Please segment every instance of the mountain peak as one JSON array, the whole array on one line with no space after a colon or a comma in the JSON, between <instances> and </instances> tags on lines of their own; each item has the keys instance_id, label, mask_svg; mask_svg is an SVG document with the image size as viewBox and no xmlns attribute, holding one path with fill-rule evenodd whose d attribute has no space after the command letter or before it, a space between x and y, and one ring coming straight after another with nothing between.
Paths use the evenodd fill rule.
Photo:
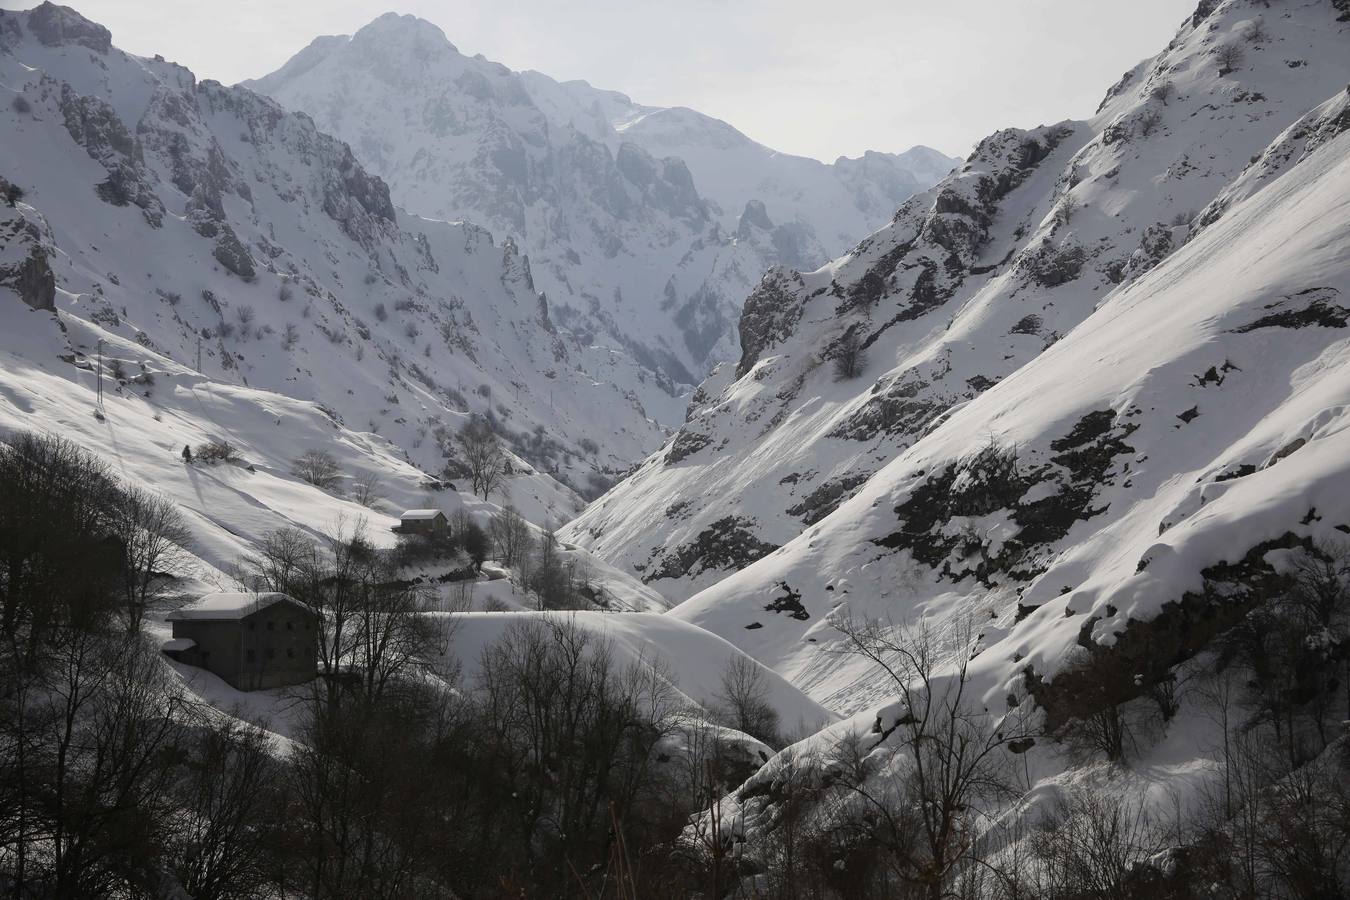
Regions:
<instances>
[{"instance_id":1,"label":"mountain peak","mask_svg":"<svg viewBox=\"0 0 1350 900\"><path fill-rule=\"evenodd\" d=\"M43 44L50 46L66 44L78 44L105 55L111 47L111 33L107 28L84 17L74 9L49 2L44 2L28 12L28 27Z\"/></svg>"},{"instance_id":2,"label":"mountain peak","mask_svg":"<svg viewBox=\"0 0 1350 900\"><path fill-rule=\"evenodd\" d=\"M378 17L355 33L351 40L355 43L371 40L408 42L421 50L444 49L458 54L458 49L447 37L440 27L429 21L413 15L388 12Z\"/></svg>"}]
</instances>

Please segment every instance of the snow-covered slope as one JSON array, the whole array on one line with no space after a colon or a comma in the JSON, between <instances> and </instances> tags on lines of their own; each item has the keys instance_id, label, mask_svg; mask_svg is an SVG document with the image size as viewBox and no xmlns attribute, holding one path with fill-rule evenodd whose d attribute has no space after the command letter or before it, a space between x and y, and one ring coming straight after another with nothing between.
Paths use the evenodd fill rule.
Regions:
<instances>
[{"instance_id":1,"label":"snow-covered slope","mask_svg":"<svg viewBox=\"0 0 1350 900\"><path fill-rule=\"evenodd\" d=\"M383 181L366 173L344 144L318 131L310 120L247 90L198 81L180 65L128 55L113 47L108 31L63 7L46 4L28 13L0 13L0 177L24 190L18 206L0 208L3 282L33 305L54 309L94 330L72 334L71 354L80 365L93 356L99 338L109 339L123 380L179 362L216 382L264 388L322 404L338 422L386 437L426 472L440 472L452 433L470 412L497 419L527 466L548 470L580 492L591 492L659 442L677 402L624 351L594 345L559 327L533 282L528 261L511 241L499 242L478 226L426 221L396 210ZM577 508L576 492L553 485L540 511L561 520ZM0 310L5 320L22 309L11 297ZM151 393L148 389L129 382L123 390Z\"/></svg>"},{"instance_id":2,"label":"snow-covered slope","mask_svg":"<svg viewBox=\"0 0 1350 900\"><path fill-rule=\"evenodd\" d=\"M0 441L22 430L60 435L100 458L126 483L166 496L180 508L189 537L174 594L239 589L239 566L269 533L285 527L313 537L362 531L375 546L391 547L399 511L420 506L467 514L485 527L509 500L535 524L557 523L580 508L580 497L558 479L588 487L655 444L663 434L642 403L671 399L624 353L586 345L553 323L520 252L474 225L425 221L394 209L382 181L366 174L343 144L315 130L312 122L244 89L198 82L182 67L117 51L107 30L68 9L47 4L25 13L0 12L0 196L0 223ZM611 643L626 662L659 664L692 704L709 704L724 664L742 651L697 627L659 617L668 605L656 591L571 544L560 544L559 563L583 578L606 612L577 615L580 627ZM407 569L436 594L438 610L505 609L470 617L451 651L466 655L470 673L483 644L532 614L521 611L539 602L517 575L490 564L478 582L449 581L444 565ZM485 500L431 478L445 463L445 445L470 412L493 416L514 444L506 487ZM227 714L246 717L290 738L299 734L300 708L285 689L241 694L207 671L165 661L187 693ZM765 672L770 699L787 726L818 727L835 718L779 676ZM323 490L294 475L292 460L310 449L329 452L342 470L337 487ZM235 445L237 460L184 464L180 449L222 439ZM168 638L167 608L154 608L144 626L152 636ZM767 756L767 748L738 732L732 737Z\"/></svg>"},{"instance_id":3,"label":"snow-covered slope","mask_svg":"<svg viewBox=\"0 0 1350 900\"><path fill-rule=\"evenodd\" d=\"M1350 25L1332 0L1305 0L1272 7L1232 0L1202 4L1165 51L1128 72L1090 120L994 134L950 178L906 203L892 222L842 258L813 273L772 270L745 305L740 364L723 366L696 392L687 424L659 454L570 525L570 537L678 600L712 587L681 615L711 617L736 585L754 585L756 616L734 603L737 639L777 659L818 621L827 596L767 573L802 554L806 570L841 573L815 556L825 527L848 530L860 564L872 555L890 560L875 573L893 597L945 595L952 580L981 596L990 588L959 573L977 566L945 559L958 545L994 556L1028 523L994 526L997 506L964 519L904 508L900 520L930 515L933 530L971 531L971 540L944 543L916 565L921 589L900 578L913 554L882 553L872 544L899 529L891 495L923 472L933 478L996 441L1018 451L1028 473L1048 463L1063 484L1103 484L1120 460L1065 473L1049 460L1077 444L1138 448L1146 427L1208 447L1213 464L1238 440L1231 417L1209 405L1250 390L1238 384L1283 384L1339 333L1324 326L1297 331L1262 328L1240 338L1223 330L1259 318L1244 302L1288 312L1293 321L1337 322L1306 306L1347 305L1326 288L1341 290L1333 271L1322 277L1297 255L1270 260L1263 285L1248 277L1232 282L1222 267L1166 265L1150 281L1156 307L1111 340L1118 344L1179 306L1194 315L1214 358L1169 387L1167 399L1132 401L1134 380L1163 376L1127 354L1102 358L1076 342L1144 293L1143 278L1190 241L1242 268L1289 238L1266 204L1241 219L1261 236L1214 230L1285 174L1337 153L1350 67ZM1023 586L1085 535L1056 528L1022 556L984 565L985 582ZM998 392L972 402L1050 349L1059 365L1046 380L1062 379L1059 405L1041 395ZM1188 458L1140 450L1155 476L1189 480ZM890 518L884 529L857 522L859 504L840 506L860 491ZM966 423L962 438L941 446L921 439L945 418ZM839 358L851 343L863 347L856 377L839 380ZM1110 399L1092 398L1085 381L1093 374L1121 379ZM762 610L781 594L785 611L796 610L797 592L809 618L803 622ZM1344 197L1344 185L1325 172L1308 191ZM1269 356L1242 349L1288 334L1290 342ZM785 545L789 548L715 589L719 580ZM1219 64L1215 50L1231 44L1242 58L1229 70ZM1344 208L1332 207L1315 229L1344 224ZM1176 344L1177 364L1198 365L1190 344ZM1285 395L1272 395L1249 411L1284 409ZM1069 521L1101 506L1086 493ZM1162 352L1156 335L1137 349ZM1011 424L1020 413L1042 424ZM882 472L910 474L872 483ZM773 633L792 634L779 648ZM756 618L765 630L744 631Z\"/></svg>"},{"instance_id":4,"label":"snow-covered slope","mask_svg":"<svg viewBox=\"0 0 1350 900\"><path fill-rule=\"evenodd\" d=\"M813 268L883 223L904 199L948 173L955 161L922 147L899 156L877 153L831 165L773 152L720 121L686 109L646 108L615 92L598 90L583 82L559 83L537 72L517 73L483 58L463 56L430 22L388 13L349 37L320 37L275 73L245 84L311 116L320 128L349 142L359 161L388 181L395 201L415 213L437 219L474 221L521 243L559 324L634 352L647 366L678 382L696 383L714 362L735 357L735 326L741 303L767 267L775 263Z\"/></svg>"}]
</instances>

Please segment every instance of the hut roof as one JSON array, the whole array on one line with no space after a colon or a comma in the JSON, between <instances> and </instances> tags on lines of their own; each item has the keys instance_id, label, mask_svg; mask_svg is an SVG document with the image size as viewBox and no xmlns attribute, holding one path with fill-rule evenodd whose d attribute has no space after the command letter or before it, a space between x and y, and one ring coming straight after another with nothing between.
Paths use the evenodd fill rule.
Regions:
<instances>
[{"instance_id":1,"label":"hut roof","mask_svg":"<svg viewBox=\"0 0 1350 900\"><path fill-rule=\"evenodd\" d=\"M278 603L285 602L307 612L311 612L307 607L285 594L277 592L254 593L250 592L223 592L204 595L197 600L172 612L165 618L170 621L191 620L237 620Z\"/></svg>"},{"instance_id":2,"label":"hut roof","mask_svg":"<svg viewBox=\"0 0 1350 900\"><path fill-rule=\"evenodd\" d=\"M403 520L430 520L445 514L439 509L415 509L403 512L400 517Z\"/></svg>"}]
</instances>

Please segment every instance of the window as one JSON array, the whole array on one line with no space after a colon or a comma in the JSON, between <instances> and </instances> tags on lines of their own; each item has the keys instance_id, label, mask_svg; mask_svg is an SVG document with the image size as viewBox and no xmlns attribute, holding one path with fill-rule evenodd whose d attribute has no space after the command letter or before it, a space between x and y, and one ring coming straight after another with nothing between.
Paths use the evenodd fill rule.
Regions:
<instances>
[{"instance_id":1,"label":"window","mask_svg":"<svg viewBox=\"0 0 1350 900\"><path fill-rule=\"evenodd\" d=\"M255 662L256 655L254 649L250 649L246 651L246 660L251 663Z\"/></svg>"},{"instance_id":2,"label":"window","mask_svg":"<svg viewBox=\"0 0 1350 900\"><path fill-rule=\"evenodd\" d=\"M268 648L266 652L266 656L269 660L275 658L275 648Z\"/></svg>"},{"instance_id":3,"label":"window","mask_svg":"<svg viewBox=\"0 0 1350 900\"><path fill-rule=\"evenodd\" d=\"M291 620L287 620L285 624L288 631L294 630L293 627L293 623Z\"/></svg>"},{"instance_id":4,"label":"window","mask_svg":"<svg viewBox=\"0 0 1350 900\"><path fill-rule=\"evenodd\" d=\"M251 620L248 624L248 630L253 631L256 627L256 623Z\"/></svg>"},{"instance_id":5,"label":"window","mask_svg":"<svg viewBox=\"0 0 1350 900\"><path fill-rule=\"evenodd\" d=\"M287 648L287 658L294 658L294 652L293 648Z\"/></svg>"},{"instance_id":6,"label":"window","mask_svg":"<svg viewBox=\"0 0 1350 900\"><path fill-rule=\"evenodd\" d=\"M275 630L275 621L268 621L267 625L267 629L270 631Z\"/></svg>"}]
</instances>

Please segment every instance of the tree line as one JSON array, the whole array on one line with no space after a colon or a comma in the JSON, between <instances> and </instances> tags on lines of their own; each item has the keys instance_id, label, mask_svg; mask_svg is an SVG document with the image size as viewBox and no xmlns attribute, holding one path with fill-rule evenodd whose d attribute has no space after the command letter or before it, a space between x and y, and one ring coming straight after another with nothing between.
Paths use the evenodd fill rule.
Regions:
<instances>
[{"instance_id":1,"label":"tree line","mask_svg":"<svg viewBox=\"0 0 1350 900\"><path fill-rule=\"evenodd\" d=\"M474 678L462 680L449 648L454 618L429 612L422 586L399 579L399 555L373 547L356 524L319 537L289 529L272 532L236 575L251 590L282 590L321 614L317 678L278 713L293 742L199 702L184 691L143 627L146 607L163 600L190 541L175 507L120 483L98 459L60 438L20 434L0 449L0 827L0 895L12 897L374 898L683 896L706 877L705 861L680 838L691 817L752 771L753 755L723 738L702 710L685 708L672 675L656 660L621 661L606 643L565 618L519 624L482 653ZM726 719L766 720L763 679L753 673L728 680Z\"/></svg>"}]
</instances>

